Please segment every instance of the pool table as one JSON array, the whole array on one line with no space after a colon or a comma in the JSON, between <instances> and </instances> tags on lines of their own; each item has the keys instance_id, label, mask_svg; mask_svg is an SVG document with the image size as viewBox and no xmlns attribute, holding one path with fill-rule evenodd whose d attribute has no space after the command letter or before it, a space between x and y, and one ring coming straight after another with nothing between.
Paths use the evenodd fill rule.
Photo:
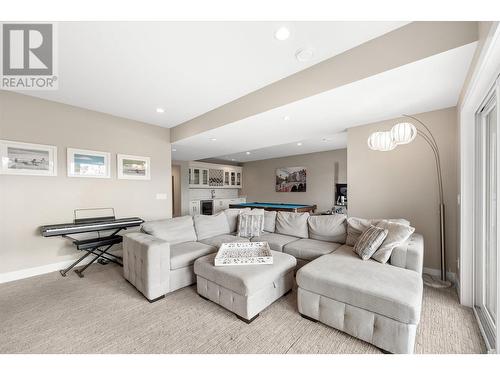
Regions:
<instances>
[{"instance_id":1,"label":"pool table","mask_svg":"<svg viewBox=\"0 0 500 375\"><path fill-rule=\"evenodd\" d=\"M249 203L231 204L230 203L229 208L255 208L264 209L270 211L279 211L300 212L308 212L312 213L316 209L316 205L288 204L290 203L274 203L252 202L247 202Z\"/></svg>"}]
</instances>

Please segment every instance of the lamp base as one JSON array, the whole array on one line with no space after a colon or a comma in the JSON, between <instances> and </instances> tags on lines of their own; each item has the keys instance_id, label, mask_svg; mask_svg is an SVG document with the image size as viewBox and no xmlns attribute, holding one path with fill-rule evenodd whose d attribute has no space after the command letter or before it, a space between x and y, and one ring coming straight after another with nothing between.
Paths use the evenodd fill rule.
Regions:
<instances>
[{"instance_id":1,"label":"lamp base","mask_svg":"<svg viewBox=\"0 0 500 375\"><path fill-rule=\"evenodd\" d=\"M423 274L423 280L424 284L430 287L440 289L446 288L450 288L453 285L451 281L445 280L445 281L440 279L439 277L428 274Z\"/></svg>"}]
</instances>

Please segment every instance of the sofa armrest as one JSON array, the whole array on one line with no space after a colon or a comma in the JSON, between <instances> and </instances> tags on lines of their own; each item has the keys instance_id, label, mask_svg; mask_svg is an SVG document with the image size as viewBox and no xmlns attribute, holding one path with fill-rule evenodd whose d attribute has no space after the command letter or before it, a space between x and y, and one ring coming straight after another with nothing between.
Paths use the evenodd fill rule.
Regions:
<instances>
[{"instance_id":1,"label":"sofa armrest","mask_svg":"<svg viewBox=\"0 0 500 375\"><path fill-rule=\"evenodd\" d=\"M423 235L414 232L406 242L399 246L393 249L390 260L390 263L395 266L412 270L422 274L423 265L424 249L424 244Z\"/></svg>"},{"instance_id":2,"label":"sofa armrest","mask_svg":"<svg viewBox=\"0 0 500 375\"><path fill-rule=\"evenodd\" d=\"M169 243L165 241L144 233L131 233L123 236L123 259L124 277L133 285L150 301L157 299L169 292L170 254L170 247Z\"/></svg>"}]
</instances>

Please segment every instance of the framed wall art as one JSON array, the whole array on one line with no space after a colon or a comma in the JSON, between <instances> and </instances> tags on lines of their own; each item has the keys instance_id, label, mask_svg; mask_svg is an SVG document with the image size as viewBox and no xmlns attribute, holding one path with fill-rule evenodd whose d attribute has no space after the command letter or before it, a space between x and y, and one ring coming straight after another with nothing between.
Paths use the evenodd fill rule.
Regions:
<instances>
[{"instance_id":1,"label":"framed wall art","mask_svg":"<svg viewBox=\"0 0 500 375\"><path fill-rule=\"evenodd\" d=\"M104 178L110 178L110 153L97 151L68 148L67 151L67 171L68 177Z\"/></svg>"},{"instance_id":2,"label":"framed wall art","mask_svg":"<svg viewBox=\"0 0 500 375\"><path fill-rule=\"evenodd\" d=\"M133 155L117 154L117 173L118 179L146 180L150 180L151 176L151 166L150 157L137 156Z\"/></svg>"},{"instance_id":3,"label":"framed wall art","mask_svg":"<svg viewBox=\"0 0 500 375\"><path fill-rule=\"evenodd\" d=\"M47 176L57 176L57 147L49 145L27 143L12 141L0 140L0 155L1 161L0 174L24 175Z\"/></svg>"}]
</instances>

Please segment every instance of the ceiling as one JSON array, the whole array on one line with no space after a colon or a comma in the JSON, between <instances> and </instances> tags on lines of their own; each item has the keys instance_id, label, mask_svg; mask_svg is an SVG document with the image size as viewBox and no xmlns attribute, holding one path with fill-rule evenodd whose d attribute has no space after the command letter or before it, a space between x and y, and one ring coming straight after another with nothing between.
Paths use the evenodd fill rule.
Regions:
<instances>
[{"instance_id":1,"label":"ceiling","mask_svg":"<svg viewBox=\"0 0 500 375\"><path fill-rule=\"evenodd\" d=\"M59 89L55 91L28 91L23 93L34 96L165 127L175 126L283 78L404 25L409 22L337 22L64 22L58 23L58 45ZM301 62L294 57L299 48L312 48L314 55L309 61ZM290 38L284 42L276 39L273 34L280 26L287 26L291 32ZM157 107L165 109L164 113L156 113Z\"/></svg>"},{"instance_id":2,"label":"ceiling","mask_svg":"<svg viewBox=\"0 0 500 375\"><path fill-rule=\"evenodd\" d=\"M173 144L173 158L177 160L193 160L211 157L242 162L342 148L347 146L347 136L345 129L354 126L395 118L404 113L413 114L455 106L457 101L476 47L476 43L471 43L352 83L281 107L181 140Z\"/></svg>"}]
</instances>

